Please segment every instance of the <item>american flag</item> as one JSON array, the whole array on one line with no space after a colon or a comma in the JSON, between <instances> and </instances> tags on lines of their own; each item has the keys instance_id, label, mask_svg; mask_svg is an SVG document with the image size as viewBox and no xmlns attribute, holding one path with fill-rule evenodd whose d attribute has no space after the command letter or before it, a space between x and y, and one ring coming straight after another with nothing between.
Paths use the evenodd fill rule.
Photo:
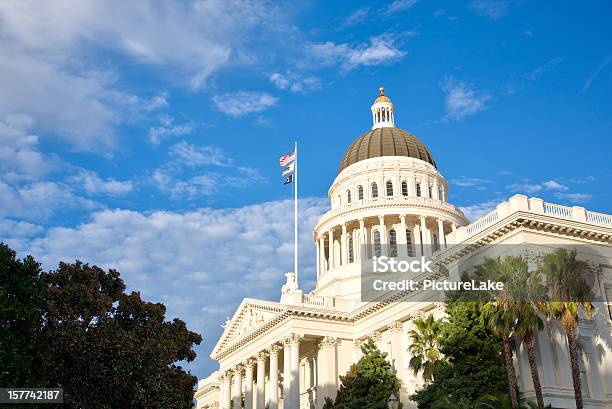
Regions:
<instances>
[{"instance_id":1,"label":"american flag","mask_svg":"<svg viewBox=\"0 0 612 409\"><path fill-rule=\"evenodd\" d=\"M295 150L294 152L284 155L280 157L280 166L283 167L284 167L291 163L295 160Z\"/></svg>"}]
</instances>

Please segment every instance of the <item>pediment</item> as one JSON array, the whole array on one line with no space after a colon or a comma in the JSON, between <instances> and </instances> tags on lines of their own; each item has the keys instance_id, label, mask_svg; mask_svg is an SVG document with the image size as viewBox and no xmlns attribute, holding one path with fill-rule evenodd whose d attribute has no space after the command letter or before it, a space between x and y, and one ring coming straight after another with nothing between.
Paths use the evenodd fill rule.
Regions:
<instances>
[{"instance_id":1,"label":"pediment","mask_svg":"<svg viewBox=\"0 0 612 409\"><path fill-rule=\"evenodd\" d=\"M286 307L279 303L267 301L251 299L244 299L230 320L229 318L224 325L224 332L213 350L213 354L225 346L233 344L234 342L264 325L282 312L286 310Z\"/></svg>"}]
</instances>

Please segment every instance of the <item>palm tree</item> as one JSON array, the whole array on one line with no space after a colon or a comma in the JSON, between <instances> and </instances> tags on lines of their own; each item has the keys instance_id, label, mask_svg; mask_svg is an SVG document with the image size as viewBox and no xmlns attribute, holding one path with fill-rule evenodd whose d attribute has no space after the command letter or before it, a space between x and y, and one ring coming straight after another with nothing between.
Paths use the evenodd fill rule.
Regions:
<instances>
[{"instance_id":1,"label":"palm tree","mask_svg":"<svg viewBox=\"0 0 612 409\"><path fill-rule=\"evenodd\" d=\"M442 326L440 320L435 320L432 314L425 319L421 317L414 321L415 329L410 330L408 334L411 339L411 344L408 350L412 356L409 362L409 366L413 370L415 375L422 371L425 382L430 382L433 378L434 369L443 358L439 350L439 344Z\"/></svg>"},{"instance_id":2,"label":"palm tree","mask_svg":"<svg viewBox=\"0 0 612 409\"><path fill-rule=\"evenodd\" d=\"M542 285L540 273L536 272L529 273L527 261L520 256L516 257L505 257L503 264L503 269L508 279L501 296L505 301L507 308L511 309L515 320L513 328L515 335L524 341L527 351L527 355L538 406L539 409L544 409L544 402L535 353L534 332L543 327L543 322L539 316L537 307L545 300L545 290Z\"/></svg>"},{"instance_id":3,"label":"palm tree","mask_svg":"<svg viewBox=\"0 0 612 409\"><path fill-rule=\"evenodd\" d=\"M507 293L501 293L491 294L493 300L486 302L481 309L481 322L502 340L504 357L504 365L507 373L510 397L513 409L518 407L517 384L517 380L515 370L513 363L513 353L510 341L512 336L515 320L514 309L510 308L512 304L508 301L510 298ZM485 258L484 262L476 268L476 275L481 279L489 279L506 283L511 279L511 270L508 263L501 262L500 256L496 258Z\"/></svg>"},{"instance_id":4,"label":"palm tree","mask_svg":"<svg viewBox=\"0 0 612 409\"><path fill-rule=\"evenodd\" d=\"M579 311L581 307L590 318L594 306L590 303L591 290L584 277L588 266L584 261L577 260L575 249L569 252L564 249L558 249L545 256L541 271L545 275L547 284L550 290L551 301L542 304L542 309L548 317L559 322L565 331L568 343L573 385L577 409L583 409L583 405L578 358L577 330L579 321Z\"/></svg>"}]
</instances>

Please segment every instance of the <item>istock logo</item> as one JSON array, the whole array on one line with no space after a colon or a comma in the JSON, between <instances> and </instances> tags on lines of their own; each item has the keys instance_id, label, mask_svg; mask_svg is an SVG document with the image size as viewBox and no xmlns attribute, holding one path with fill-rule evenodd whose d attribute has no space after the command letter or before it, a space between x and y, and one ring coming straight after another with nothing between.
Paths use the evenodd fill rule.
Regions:
<instances>
[{"instance_id":1,"label":"istock logo","mask_svg":"<svg viewBox=\"0 0 612 409\"><path fill-rule=\"evenodd\" d=\"M408 260L397 260L397 259L385 256L378 257L373 257L373 271L383 273L389 272L398 273L406 273L410 272L417 273L432 272L430 265L432 261L427 259L423 256L419 259L410 261Z\"/></svg>"}]
</instances>

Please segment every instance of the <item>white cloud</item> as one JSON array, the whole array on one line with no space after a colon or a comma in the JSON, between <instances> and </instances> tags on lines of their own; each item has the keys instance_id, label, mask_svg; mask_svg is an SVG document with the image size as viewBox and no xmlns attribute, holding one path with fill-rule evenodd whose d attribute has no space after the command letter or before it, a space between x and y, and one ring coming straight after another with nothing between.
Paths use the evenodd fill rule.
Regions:
<instances>
[{"instance_id":1,"label":"white cloud","mask_svg":"<svg viewBox=\"0 0 612 409\"><path fill-rule=\"evenodd\" d=\"M369 13L369 8L365 7L364 8L360 8L351 13L348 17L344 20L343 27L349 27L359 23L365 20L367 17Z\"/></svg>"},{"instance_id":2,"label":"white cloud","mask_svg":"<svg viewBox=\"0 0 612 409\"><path fill-rule=\"evenodd\" d=\"M460 121L487 108L486 103L492 98L487 92L475 89L467 83L449 78L444 81L441 87L445 94L445 109L446 113L444 120L451 120Z\"/></svg>"},{"instance_id":3,"label":"white cloud","mask_svg":"<svg viewBox=\"0 0 612 409\"><path fill-rule=\"evenodd\" d=\"M290 73L285 75L278 73L273 73L269 79L274 85L277 88L283 90L289 90L292 92L306 94L318 89L321 87L321 83L320 79L314 76L302 76Z\"/></svg>"},{"instance_id":4,"label":"white cloud","mask_svg":"<svg viewBox=\"0 0 612 409\"><path fill-rule=\"evenodd\" d=\"M22 247L17 248L21 255L30 253L43 263L43 268L54 268L60 260L70 262L78 259L107 268L117 268L130 290L139 290L146 300L166 303L169 317L178 316L185 320L190 328L204 334L204 344L198 348L199 357L194 363L197 375L203 378L214 365L207 357L221 331L220 326L228 315L232 314L244 296L278 300L285 272L292 270L293 263L292 234L292 201L277 201L232 209L202 209L186 213L166 212L143 213L125 210L101 211L93 214L90 220L74 227L60 227L49 229L42 237L19 241ZM314 263L316 256L311 234L313 227L322 213L327 209L327 199L310 198L300 200L300 275L302 288L311 289L316 276Z\"/></svg>"},{"instance_id":5,"label":"white cloud","mask_svg":"<svg viewBox=\"0 0 612 409\"><path fill-rule=\"evenodd\" d=\"M598 65L589 77L588 77L580 91L579 94L586 92L591 86L594 81L605 67L612 61L612 54L610 54L603 58L603 59Z\"/></svg>"},{"instance_id":6,"label":"white cloud","mask_svg":"<svg viewBox=\"0 0 612 409\"><path fill-rule=\"evenodd\" d=\"M495 20L499 19L507 14L509 10L510 1L506 0L473 0L470 5L471 9L478 14L489 18Z\"/></svg>"},{"instance_id":7,"label":"white cloud","mask_svg":"<svg viewBox=\"0 0 612 409\"><path fill-rule=\"evenodd\" d=\"M38 137L30 132L34 121L30 117L22 115L11 115L2 119L0 116L0 171L3 179L15 181L22 179L30 180L37 179L46 173L52 168L51 159L44 156L38 149Z\"/></svg>"},{"instance_id":8,"label":"white cloud","mask_svg":"<svg viewBox=\"0 0 612 409\"><path fill-rule=\"evenodd\" d=\"M192 123L182 124L178 125L174 123L174 118L163 114L160 118L160 125L156 126L150 127L148 131L148 139L151 144L155 146L159 145L164 138L175 136L181 136L191 134L194 130L194 126Z\"/></svg>"},{"instance_id":9,"label":"white cloud","mask_svg":"<svg viewBox=\"0 0 612 409\"><path fill-rule=\"evenodd\" d=\"M399 49L396 44L397 40L396 36L386 34L372 37L368 43L363 43L353 46L345 43L337 44L330 41L323 43L318 43L307 45L307 51L311 57L317 62L324 65L331 65L340 64L341 68L346 71L350 70L359 66L372 66L376 65L389 64L405 56L406 52ZM403 33L405 37L415 33Z\"/></svg>"},{"instance_id":10,"label":"white cloud","mask_svg":"<svg viewBox=\"0 0 612 409\"><path fill-rule=\"evenodd\" d=\"M39 220L44 220L54 215L57 210L80 209L84 208L89 209L96 207L95 202L76 196L69 187L63 184L49 181L32 183L21 186L13 186L0 181L0 216L16 218L15 217Z\"/></svg>"},{"instance_id":11,"label":"white cloud","mask_svg":"<svg viewBox=\"0 0 612 409\"><path fill-rule=\"evenodd\" d=\"M163 92L156 95L149 100L148 101L144 101L143 108L146 111L154 111L163 108L168 107L168 96L167 92Z\"/></svg>"},{"instance_id":12,"label":"white cloud","mask_svg":"<svg viewBox=\"0 0 612 409\"><path fill-rule=\"evenodd\" d=\"M546 190L560 191L564 191L568 190L568 187L557 182L553 180L546 181L541 183L530 183L527 179L526 181L511 184L506 187L511 191L516 192L528 193L530 194Z\"/></svg>"},{"instance_id":13,"label":"white cloud","mask_svg":"<svg viewBox=\"0 0 612 409\"><path fill-rule=\"evenodd\" d=\"M592 194L582 193L574 193L556 192L554 195L560 199L567 200L572 203L585 203L589 202L592 198Z\"/></svg>"},{"instance_id":14,"label":"white cloud","mask_svg":"<svg viewBox=\"0 0 612 409\"><path fill-rule=\"evenodd\" d=\"M81 169L78 174L70 178L72 182L80 185L88 194L95 195L122 196L132 191L133 185L131 181L119 181L113 178L101 179L97 173L89 170Z\"/></svg>"},{"instance_id":15,"label":"white cloud","mask_svg":"<svg viewBox=\"0 0 612 409\"><path fill-rule=\"evenodd\" d=\"M493 210L500 202L496 200L490 200L472 205L464 206L460 207L467 219L472 222L483 216Z\"/></svg>"},{"instance_id":16,"label":"white cloud","mask_svg":"<svg viewBox=\"0 0 612 409\"><path fill-rule=\"evenodd\" d=\"M256 92L238 91L240 92L227 93L220 95L215 95L212 100L217 110L233 117L239 117L247 114L261 112L277 105L278 99L270 94L263 92Z\"/></svg>"},{"instance_id":17,"label":"white cloud","mask_svg":"<svg viewBox=\"0 0 612 409\"><path fill-rule=\"evenodd\" d=\"M417 2L417 0L395 0L387 7L386 12L389 13L393 13L397 12L404 11L413 7Z\"/></svg>"},{"instance_id":18,"label":"white cloud","mask_svg":"<svg viewBox=\"0 0 612 409\"><path fill-rule=\"evenodd\" d=\"M170 147L169 152L170 157L179 163L189 167L195 167L207 165L225 166L229 166L232 164L232 160L225 155L221 149L213 146L200 146L200 147L190 144L185 141L182 141Z\"/></svg>"},{"instance_id":19,"label":"white cloud","mask_svg":"<svg viewBox=\"0 0 612 409\"><path fill-rule=\"evenodd\" d=\"M474 187L480 190L484 189L484 186L493 182L490 180L478 178L463 176L458 178L450 180L450 183L458 186L465 187Z\"/></svg>"}]
</instances>

